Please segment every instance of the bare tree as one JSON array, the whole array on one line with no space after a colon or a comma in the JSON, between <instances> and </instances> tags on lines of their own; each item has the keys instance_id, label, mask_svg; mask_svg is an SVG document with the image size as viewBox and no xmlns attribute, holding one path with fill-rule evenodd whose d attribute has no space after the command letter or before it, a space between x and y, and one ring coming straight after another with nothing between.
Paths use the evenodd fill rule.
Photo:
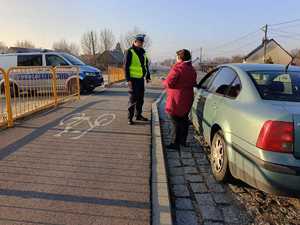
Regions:
<instances>
[{"instance_id":1,"label":"bare tree","mask_svg":"<svg viewBox=\"0 0 300 225\"><path fill-rule=\"evenodd\" d=\"M175 64L176 63L176 59L174 58L171 58L163 60L160 64L163 66L168 66L169 67Z\"/></svg>"},{"instance_id":2,"label":"bare tree","mask_svg":"<svg viewBox=\"0 0 300 225\"><path fill-rule=\"evenodd\" d=\"M81 44L82 49L84 53L84 54L91 55L95 56L98 52L99 53L100 48L99 43L99 38L96 31L92 30L88 31L82 35Z\"/></svg>"},{"instance_id":3,"label":"bare tree","mask_svg":"<svg viewBox=\"0 0 300 225\"><path fill-rule=\"evenodd\" d=\"M300 49L294 49L291 51L291 55L296 58L300 58Z\"/></svg>"},{"instance_id":4,"label":"bare tree","mask_svg":"<svg viewBox=\"0 0 300 225\"><path fill-rule=\"evenodd\" d=\"M233 57L232 55L231 62L234 63L242 63L244 58L243 56L239 55L234 55Z\"/></svg>"},{"instance_id":5,"label":"bare tree","mask_svg":"<svg viewBox=\"0 0 300 225\"><path fill-rule=\"evenodd\" d=\"M212 59L211 62L219 64L229 63L231 60L230 58L226 57L216 57Z\"/></svg>"},{"instance_id":6,"label":"bare tree","mask_svg":"<svg viewBox=\"0 0 300 225\"><path fill-rule=\"evenodd\" d=\"M7 53L8 51L8 46L4 45L6 44L0 41L0 54L3 53Z\"/></svg>"},{"instance_id":7,"label":"bare tree","mask_svg":"<svg viewBox=\"0 0 300 225\"><path fill-rule=\"evenodd\" d=\"M103 29L100 33L100 38L101 50L104 51L111 50L115 43L115 37L111 29L108 29L107 28Z\"/></svg>"},{"instance_id":8,"label":"bare tree","mask_svg":"<svg viewBox=\"0 0 300 225\"><path fill-rule=\"evenodd\" d=\"M130 31L129 31L123 36L122 40L124 48L126 48L126 49L131 47L133 43L134 39L134 37L138 34L140 34L145 33L138 28L139 27L134 27L134 29ZM144 48L149 49L151 45L151 41L148 35L147 37L146 35L145 39Z\"/></svg>"},{"instance_id":9,"label":"bare tree","mask_svg":"<svg viewBox=\"0 0 300 225\"><path fill-rule=\"evenodd\" d=\"M22 41L17 41L15 45L15 47L24 48L35 48L35 46L31 41L25 40L20 40Z\"/></svg>"},{"instance_id":10,"label":"bare tree","mask_svg":"<svg viewBox=\"0 0 300 225\"><path fill-rule=\"evenodd\" d=\"M53 49L57 51L60 51L69 53L75 55L79 55L79 48L77 44L75 43L69 43L64 39L61 40L53 43Z\"/></svg>"}]
</instances>

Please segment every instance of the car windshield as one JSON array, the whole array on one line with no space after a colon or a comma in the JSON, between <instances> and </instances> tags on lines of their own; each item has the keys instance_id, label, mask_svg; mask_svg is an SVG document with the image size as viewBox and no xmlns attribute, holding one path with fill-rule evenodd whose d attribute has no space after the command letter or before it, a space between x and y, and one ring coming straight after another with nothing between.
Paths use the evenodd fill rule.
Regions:
<instances>
[{"instance_id":1,"label":"car windshield","mask_svg":"<svg viewBox=\"0 0 300 225\"><path fill-rule=\"evenodd\" d=\"M287 101L296 102L300 102L300 72L292 71L287 73L287 74L282 71L252 71L248 72L262 98L268 100Z\"/></svg>"},{"instance_id":2,"label":"car windshield","mask_svg":"<svg viewBox=\"0 0 300 225\"><path fill-rule=\"evenodd\" d=\"M62 54L62 56L68 60L72 65L84 65L86 64L79 59L74 56L67 54Z\"/></svg>"}]
</instances>

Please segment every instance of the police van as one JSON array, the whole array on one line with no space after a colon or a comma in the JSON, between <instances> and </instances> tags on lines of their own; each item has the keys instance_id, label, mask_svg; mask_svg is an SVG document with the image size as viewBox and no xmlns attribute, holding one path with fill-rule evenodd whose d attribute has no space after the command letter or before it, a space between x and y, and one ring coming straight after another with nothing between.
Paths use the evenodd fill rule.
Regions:
<instances>
[{"instance_id":1,"label":"police van","mask_svg":"<svg viewBox=\"0 0 300 225\"><path fill-rule=\"evenodd\" d=\"M49 50L41 50L37 51L33 50L29 52L21 52L5 54L0 54L0 68L7 69L11 67L15 67L20 66L24 67L45 66L77 66L80 70L79 74L80 80L80 87L81 91L86 91L91 92L97 87L103 85L104 81L102 73L99 69L93 67L86 64L76 57L70 54L62 52L57 52ZM13 84L15 88L15 92L26 89L27 81L20 79L14 81L14 79L12 76L9 81L14 83ZM3 92L3 79L0 73L0 88ZM35 88L40 88L39 86ZM49 82L49 86L51 85Z\"/></svg>"}]
</instances>

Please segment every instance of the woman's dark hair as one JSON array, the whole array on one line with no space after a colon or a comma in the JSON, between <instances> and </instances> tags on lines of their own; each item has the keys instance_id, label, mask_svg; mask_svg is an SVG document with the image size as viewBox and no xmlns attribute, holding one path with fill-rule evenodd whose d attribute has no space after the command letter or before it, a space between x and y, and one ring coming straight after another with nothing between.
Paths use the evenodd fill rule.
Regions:
<instances>
[{"instance_id":1,"label":"woman's dark hair","mask_svg":"<svg viewBox=\"0 0 300 225\"><path fill-rule=\"evenodd\" d=\"M176 53L179 57L180 59L184 61L188 61L191 60L191 55L190 51L186 49L183 49L176 52Z\"/></svg>"}]
</instances>

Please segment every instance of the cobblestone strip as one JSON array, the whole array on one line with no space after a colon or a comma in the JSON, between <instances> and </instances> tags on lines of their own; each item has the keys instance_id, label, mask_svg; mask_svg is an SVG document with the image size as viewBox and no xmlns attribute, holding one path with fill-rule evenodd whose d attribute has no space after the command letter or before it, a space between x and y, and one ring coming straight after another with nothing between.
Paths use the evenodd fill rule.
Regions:
<instances>
[{"instance_id":1,"label":"cobblestone strip","mask_svg":"<svg viewBox=\"0 0 300 225\"><path fill-rule=\"evenodd\" d=\"M198 142L194 137L194 133L192 128L190 128L188 140L190 147L185 148L181 147L180 151L165 149L165 153L167 160L167 167L169 180L171 188L171 199L173 210L175 213L175 225L197 225L201 224L208 225L234 225L249 224L250 220L248 214L238 206L229 192L224 185L217 183L212 175L209 162L204 151ZM170 144L170 137L171 125L164 112L163 103L159 108L163 141L164 145Z\"/></svg>"}]
</instances>

